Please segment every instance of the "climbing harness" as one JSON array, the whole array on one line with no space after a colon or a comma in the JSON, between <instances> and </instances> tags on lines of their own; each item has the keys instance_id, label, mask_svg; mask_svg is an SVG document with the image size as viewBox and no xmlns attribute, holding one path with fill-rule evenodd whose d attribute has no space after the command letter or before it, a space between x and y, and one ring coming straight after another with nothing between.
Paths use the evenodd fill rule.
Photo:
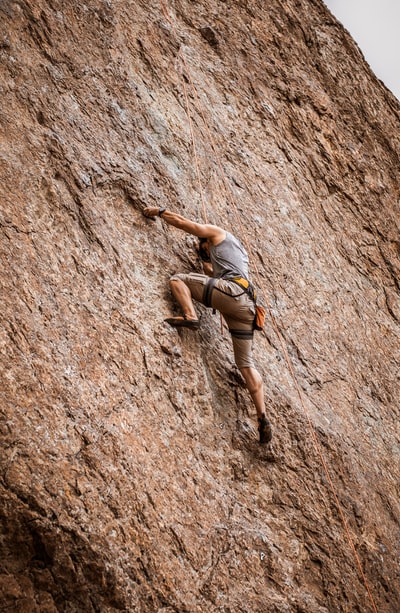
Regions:
<instances>
[{"instance_id":1,"label":"climbing harness","mask_svg":"<svg viewBox=\"0 0 400 613\"><path fill-rule=\"evenodd\" d=\"M206 284L203 295L203 301L206 307L211 307L211 297L216 284L218 280L217 278L209 278Z\"/></svg>"},{"instance_id":2,"label":"climbing harness","mask_svg":"<svg viewBox=\"0 0 400 613\"><path fill-rule=\"evenodd\" d=\"M253 284L248 280L242 277L238 276L226 276L225 279L233 282L245 290L243 293L247 293L250 298L256 303L257 297L257 293L255 288Z\"/></svg>"},{"instance_id":3,"label":"climbing harness","mask_svg":"<svg viewBox=\"0 0 400 613\"><path fill-rule=\"evenodd\" d=\"M240 277L229 277L226 279L235 282L238 286L242 287L254 303L255 309L255 316L253 324L253 328L258 331L263 331L265 323L266 313L266 309L262 305L257 303L257 292L253 284L248 280L244 278Z\"/></svg>"},{"instance_id":4,"label":"climbing harness","mask_svg":"<svg viewBox=\"0 0 400 613\"><path fill-rule=\"evenodd\" d=\"M293 382L298 395L299 401L307 420L314 445L322 466L333 497L350 547L373 609L374 613L378 613L376 605L352 537L349 526L333 482L319 442L308 410L304 401L302 390L295 374L285 341L272 310L268 307L269 316L274 330L278 339ZM220 172L220 177L230 204L242 233L248 253L256 274L258 287L262 287L259 271L252 258L252 254L247 239L232 193L232 189L227 180L207 122L201 108L201 102L196 88L191 77L189 68L183 50L180 48L179 55L181 65L185 67L187 79L192 89L194 99L197 100L199 106L198 111L203 121L206 134ZM207 216L201 181L197 151L189 104L189 98L185 79L182 78L186 109L191 135L197 175L203 207L203 219L207 224ZM159 0L162 10L173 31L176 32L176 27L169 12L167 0ZM218 279L210 279L207 283L204 296L210 305L211 296L214 289L219 290L214 286ZM234 281L246 291L250 284L248 280L238 277L241 282ZM264 322L265 316L265 308L263 316L258 315Z\"/></svg>"},{"instance_id":5,"label":"climbing harness","mask_svg":"<svg viewBox=\"0 0 400 613\"><path fill-rule=\"evenodd\" d=\"M246 293L254 303L255 311L255 315L253 325L253 329L260 331L264 330L266 311L262 305L257 304L257 292L253 284L248 280L239 276L224 276L224 280L233 282L244 290L237 294L231 294L216 286L218 279L216 278L210 278L206 283L203 296L203 301L206 307L211 307L211 299L213 291L218 291L223 294L236 299Z\"/></svg>"}]
</instances>

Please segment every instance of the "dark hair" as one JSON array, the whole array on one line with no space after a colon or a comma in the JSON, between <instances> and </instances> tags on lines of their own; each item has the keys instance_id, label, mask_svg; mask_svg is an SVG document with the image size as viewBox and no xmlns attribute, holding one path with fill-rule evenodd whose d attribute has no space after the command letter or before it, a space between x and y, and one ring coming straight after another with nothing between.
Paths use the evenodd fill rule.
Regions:
<instances>
[{"instance_id":1,"label":"dark hair","mask_svg":"<svg viewBox=\"0 0 400 613\"><path fill-rule=\"evenodd\" d=\"M206 250L204 246L204 243L208 242L208 238L199 238L199 253L200 259L204 262L210 262L211 260L209 255Z\"/></svg>"}]
</instances>

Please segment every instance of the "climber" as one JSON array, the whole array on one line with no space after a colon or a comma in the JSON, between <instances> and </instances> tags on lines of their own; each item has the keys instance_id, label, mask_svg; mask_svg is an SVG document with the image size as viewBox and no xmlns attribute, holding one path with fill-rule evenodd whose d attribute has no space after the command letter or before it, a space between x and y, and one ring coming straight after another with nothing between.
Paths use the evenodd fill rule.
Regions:
<instances>
[{"instance_id":1,"label":"climber","mask_svg":"<svg viewBox=\"0 0 400 613\"><path fill-rule=\"evenodd\" d=\"M248 256L242 244L230 233L215 225L196 223L176 213L171 212L165 208L147 207L143 212L144 216L151 218L159 217L169 224L199 238L199 254L203 264L203 274L194 273L173 275L170 279L171 291L183 311L183 315L165 319L167 323L177 328L183 327L195 330L201 326L194 307L193 299L207 306L220 311L228 326L232 338L235 361L243 377L257 411L259 438L261 444L268 443L272 437L271 425L265 413L263 380L254 365L252 353L255 311L254 289L248 280Z\"/></svg>"}]
</instances>

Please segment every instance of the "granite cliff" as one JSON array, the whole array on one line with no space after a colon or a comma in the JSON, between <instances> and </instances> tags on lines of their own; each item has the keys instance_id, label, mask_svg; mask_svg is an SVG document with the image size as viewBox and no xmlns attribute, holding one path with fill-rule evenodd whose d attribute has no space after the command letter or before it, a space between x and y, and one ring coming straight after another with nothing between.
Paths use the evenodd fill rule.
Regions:
<instances>
[{"instance_id":1,"label":"granite cliff","mask_svg":"<svg viewBox=\"0 0 400 613\"><path fill-rule=\"evenodd\" d=\"M0 610L24 612L255 613L398 613L400 605L400 418L399 103L371 72L357 46L320 0L198 0L68 0L4 0L0 1L1 330ZM202 330L177 332L162 322L175 309L166 283L170 274L200 268L192 240L159 220L152 222L141 216L144 206L167 206L200 221L205 217L247 239L268 312L265 335L258 333L255 354L264 379L274 438L267 450L257 444L253 407L233 362L229 336L215 316L201 306Z\"/></svg>"}]
</instances>

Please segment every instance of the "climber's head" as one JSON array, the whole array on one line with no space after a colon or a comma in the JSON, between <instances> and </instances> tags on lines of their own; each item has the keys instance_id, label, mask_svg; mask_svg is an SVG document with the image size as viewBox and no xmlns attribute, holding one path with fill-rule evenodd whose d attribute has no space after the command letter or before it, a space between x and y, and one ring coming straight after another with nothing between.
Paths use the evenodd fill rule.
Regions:
<instances>
[{"instance_id":1,"label":"climber's head","mask_svg":"<svg viewBox=\"0 0 400 613\"><path fill-rule=\"evenodd\" d=\"M210 250L209 248L210 246L208 238L199 238L199 244L198 249L199 255L202 261L206 262L210 262Z\"/></svg>"}]
</instances>

